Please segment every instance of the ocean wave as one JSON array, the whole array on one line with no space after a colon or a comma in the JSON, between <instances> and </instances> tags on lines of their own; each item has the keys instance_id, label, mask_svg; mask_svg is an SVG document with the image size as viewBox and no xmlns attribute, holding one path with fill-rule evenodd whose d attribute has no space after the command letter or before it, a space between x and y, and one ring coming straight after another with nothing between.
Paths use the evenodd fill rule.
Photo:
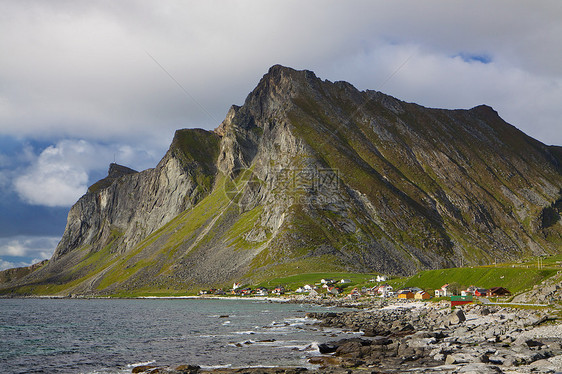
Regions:
<instances>
[{"instance_id":1,"label":"ocean wave","mask_svg":"<svg viewBox=\"0 0 562 374\"><path fill-rule=\"evenodd\" d=\"M231 368L233 366L230 364L225 364L223 365L200 365L200 368L204 370L208 370L223 369Z\"/></svg>"},{"instance_id":2,"label":"ocean wave","mask_svg":"<svg viewBox=\"0 0 562 374\"><path fill-rule=\"evenodd\" d=\"M243 335L253 335L257 333L258 332L251 330L247 330L249 331L240 331L234 332L234 334Z\"/></svg>"},{"instance_id":3,"label":"ocean wave","mask_svg":"<svg viewBox=\"0 0 562 374\"><path fill-rule=\"evenodd\" d=\"M289 323L290 326L300 326L309 325L311 321L306 318L290 318L285 320L286 323Z\"/></svg>"},{"instance_id":4,"label":"ocean wave","mask_svg":"<svg viewBox=\"0 0 562 374\"><path fill-rule=\"evenodd\" d=\"M318 342L303 343L302 341L276 341L274 345L275 347L294 350L296 351L300 351L313 352L318 351Z\"/></svg>"},{"instance_id":5,"label":"ocean wave","mask_svg":"<svg viewBox=\"0 0 562 374\"><path fill-rule=\"evenodd\" d=\"M126 365L127 368L133 368L139 366L151 365L152 364L156 362L156 360L152 360L148 361L140 362L129 364Z\"/></svg>"}]
</instances>

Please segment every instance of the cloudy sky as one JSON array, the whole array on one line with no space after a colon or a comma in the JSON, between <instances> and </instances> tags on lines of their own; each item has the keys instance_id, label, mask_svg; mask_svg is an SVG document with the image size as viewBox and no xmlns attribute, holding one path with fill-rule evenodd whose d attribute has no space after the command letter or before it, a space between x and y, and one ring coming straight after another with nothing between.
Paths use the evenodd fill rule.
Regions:
<instances>
[{"instance_id":1,"label":"cloudy sky","mask_svg":"<svg viewBox=\"0 0 562 374\"><path fill-rule=\"evenodd\" d=\"M0 245L0 269L25 265L50 257L65 227L67 210L86 190L88 185L105 176L109 163L115 161L139 170L155 166L168 147L176 129L199 127L207 129L217 128L231 104L240 104L270 66L277 63L300 69L310 69L323 79L348 81L360 89L373 89L426 106L448 108L469 108L483 103L493 106L505 120L544 143L562 145L562 1L388 1L208 1L114 1L0 0Z\"/></svg>"}]
</instances>

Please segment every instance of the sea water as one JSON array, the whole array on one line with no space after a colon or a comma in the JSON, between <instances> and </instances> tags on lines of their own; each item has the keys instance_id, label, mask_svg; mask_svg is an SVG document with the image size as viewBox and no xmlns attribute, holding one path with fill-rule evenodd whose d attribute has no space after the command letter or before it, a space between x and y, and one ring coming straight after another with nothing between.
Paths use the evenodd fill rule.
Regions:
<instances>
[{"instance_id":1,"label":"sea water","mask_svg":"<svg viewBox=\"0 0 562 374\"><path fill-rule=\"evenodd\" d=\"M0 299L0 372L5 373L130 373L134 366L145 364L173 367L182 364L198 365L204 368L225 367L288 366L306 366L308 357L318 355L317 344L343 337L345 332L324 330L314 325L315 321L304 318L307 311L321 311L326 309L318 306L248 300L212 299Z\"/></svg>"}]
</instances>

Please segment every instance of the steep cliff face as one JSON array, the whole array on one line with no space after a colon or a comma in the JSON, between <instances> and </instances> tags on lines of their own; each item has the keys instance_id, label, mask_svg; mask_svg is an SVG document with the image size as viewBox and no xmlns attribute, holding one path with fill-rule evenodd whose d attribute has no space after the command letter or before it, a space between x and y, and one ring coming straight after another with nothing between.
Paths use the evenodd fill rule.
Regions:
<instances>
[{"instance_id":1,"label":"steep cliff face","mask_svg":"<svg viewBox=\"0 0 562 374\"><path fill-rule=\"evenodd\" d=\"M53 256L54 261L80 246L91 245L96 251L107 245L113 234L120 235L118 246L120 252L125 252L140 241L183 211L189 208L210 191L215 171L214 163L218 148L218 136L203 130L181 130L176 133L169 151L156 167L139 173L126 167L114 164L110 165L108 177L90 187L88 192L74 205L69 213L65 232Z\"/></svg>"},{"instance_id":2,"label":"steep cliff face","mask_svg":"<svg viewBox=\"0 0 562 374\"><path fill-rule=\"evenodd\" d=\"M311 72L273 66L241 106L233 106L215 133L203 130L179 130L168 152L156 168L139 173L113 165L107 178L93 185L71 210L64 235L50 263L5 289L44 293L66 292L107 294L195 289L204 285L225 285L234 280L254 281L278 275L307 271L348 270L408 274L420 269L479 264L560 250L562 227L560 216L562 193L561 148L545 146L503 121L493 109L483 105L469 110L428 109L373 91L359 91L346 82L321 81Z\"/></svg>"},{"instance_id":3,"label":"steep cliff face","mask_svg":"<svg viewBox=\"0 0 562 374\"><path fill-rule=\"evenodd\" d=\"M560 197L561 176L558 150L535 141L502 120L494 110L485 106L456 111L422 108L373 91L360 92L347 83L322 81L307 71L296 71L275 65L266 75L240 108L233 108L220 128L223 138L223 157L219 157L219 168L227 173L238 167L250 168L259 188L254 191L248 187L246 203L264 206L260 222L273 239L253 262L266 268L271 264L308 256L330 255L351 269L410 273L418 269L453 266L463 263L484 264L499 258L506 260L530 254L557 250L557 245L545 240L545 231L537 225L542 209ZM557 232L548 234L556 242L560 237L560 225L555 225Z\"/></svg>"}]
</instances>

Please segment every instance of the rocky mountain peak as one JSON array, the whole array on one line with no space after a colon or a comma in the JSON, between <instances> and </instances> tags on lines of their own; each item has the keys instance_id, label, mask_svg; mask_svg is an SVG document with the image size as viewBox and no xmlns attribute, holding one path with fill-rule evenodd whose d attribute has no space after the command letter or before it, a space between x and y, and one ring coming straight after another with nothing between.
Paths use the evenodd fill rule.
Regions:
<instances>
[{"instance_id":1,"label":"rocky mountain peak","mask_svg":"<svg viewBox=\"0 0 562 374\"><path fill-rule=\"evenodd\" d=\"M68 282L73 291L109 294L123 290L184 290L239 281L250 282L297 272L357 271L411 274L421 269L452 267L462 264L481 265L497 260L515 260L525 256L556 252L562 236L562 189L562 148L543 145L502 120L494 109L484 105L467 110L430 109L374 91L360 91L347 82L321 80L312 72L275 65L265 74L241 106L233 105L222 123L213 132L200 129L178 129L167 153L155 168L138 173L119 165L111 165L108 177L95 184L70 210L67 227L52 260L21 282Z\"/></svg>"},{"instance_id":2,"label":"rocky mountain peak","mask_svg":"<svg viewBox=\"0 0 562 374\"><path fill-rule=\"evenodd\" d=\"M111 178L118 178L124 175L130 174L137 173L137 171L128 167L115 163L111 163L109 167L108 173L108 177Z\"/></svg>"},{"instance_id":3,"label":"rocky mountain peak","mask_svg":"<svg viewBox=\"0 0 562 374\"><path fill-rule=\"evenodd\" d=\"M108 174L105 178L95 183L87 189L89 193L94 193L99 191L108 187L116 180L126 175L138 173L138 172L128 167L115 163L111 163L109 167Z\"/></svg>"}]
</instances>

